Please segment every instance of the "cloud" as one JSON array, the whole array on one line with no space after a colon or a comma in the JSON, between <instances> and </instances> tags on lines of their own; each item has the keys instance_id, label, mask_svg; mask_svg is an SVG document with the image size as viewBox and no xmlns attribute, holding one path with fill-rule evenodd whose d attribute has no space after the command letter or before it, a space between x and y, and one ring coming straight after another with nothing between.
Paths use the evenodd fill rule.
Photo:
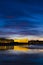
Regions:
<instances>
[{"instance_id":1,"label":"cloud","mask_svg":"<svg viewBox=\"0 0 43 65\"><path fill-rule=\"evenodd\" d=\"M10 35L8 36L12 35L10 36L15 35L21 35L25 36L29 35L38 36L43 36L43 2L42 4L43 1L41 0L42 1L32 0L24 0L26 1L22 0L18 0L14 1L15 0L9 1L11 0L7 1L3 1L5 2L1 1L0 2L0 35L5 36L6 35Z\"/></svg>"}]
</instances>

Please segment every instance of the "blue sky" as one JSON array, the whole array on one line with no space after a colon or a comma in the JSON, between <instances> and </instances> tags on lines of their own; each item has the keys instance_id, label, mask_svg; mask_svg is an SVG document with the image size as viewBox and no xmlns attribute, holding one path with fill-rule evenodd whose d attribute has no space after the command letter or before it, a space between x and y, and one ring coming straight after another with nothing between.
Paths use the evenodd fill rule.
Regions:
<instances>
[{"instance_id":1,"label":"blue sky","mask_svg":"<svg viewBox=\"0 0 43 65\"><path fill-rule=\"evenodd\" d=\"M6 37L4 36L9 37L11 36L14 35L29 36L38 36L43 37L43 0L0 0L0 37L4 37L2 36Z\"/></svg>"}]
</instances>

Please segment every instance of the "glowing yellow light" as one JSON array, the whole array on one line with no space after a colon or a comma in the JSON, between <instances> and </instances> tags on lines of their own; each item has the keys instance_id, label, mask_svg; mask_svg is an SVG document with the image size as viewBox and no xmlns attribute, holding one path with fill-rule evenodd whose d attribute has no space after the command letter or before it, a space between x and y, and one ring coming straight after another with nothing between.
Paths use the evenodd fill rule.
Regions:
<instances>
[{"instance_id":1,"label":"glowing yellow light","mask_svg":"<svg viewBox=\"0 0 43 65\"><path fill-rule=\"evenodd\" d=\"M14 42L24 43L28 43L28 39L14 39Z\"/></svg>"},{"instance_id":2,"label":"glowing yellow light","mask_svg":"<svg viewBox=\"0 0 43 65\"><path fill-rule=\"evenodd\" d=\"M14 50L17 51L28 51L28 49L27 48L23 48L19 46L14 46Z\"/></svg>"}]
</instances>

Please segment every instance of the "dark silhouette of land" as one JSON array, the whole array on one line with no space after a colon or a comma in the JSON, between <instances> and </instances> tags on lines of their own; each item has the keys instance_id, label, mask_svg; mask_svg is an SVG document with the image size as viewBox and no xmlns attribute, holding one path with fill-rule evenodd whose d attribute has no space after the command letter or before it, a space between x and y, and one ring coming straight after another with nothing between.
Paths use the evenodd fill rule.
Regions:
<instances>
[{"instance_id":1,"label":"dark silhouette of land","mask_svg":"<svg viewBox=\"0 0 43 65\"><path fill-rule=\"evenodd\" d=\"M14 42L14 41L15 40L11 39L0 38L0 46L9 46L20 45L32 45L30 44L35 45L43 45L43 41L37 40L32 40L28 41L28 43Z\"/></svg>"},{"instance_id":2,"label":"dark silhouette of land","mask_svg":"<svg viewBox=\"0 0 43 65\"><path fill-rule=\"evenodd\" d=\"M27 49L26 45L29 45L27 46L32 45L38 45L43 46L43 41L36 40L32 40L28 41L28 43L15 42L13 41L15 40L11 39L0 38L0 47L2 47L1 50L3 47L1 46L6 46L6 49L14 49L14 46L22 46L23 48L24 44ZM30 48L31 48L31 47L30 46ZM40 47L39 46L39 48L40 48Z\"/></svg>"}]
</instances>

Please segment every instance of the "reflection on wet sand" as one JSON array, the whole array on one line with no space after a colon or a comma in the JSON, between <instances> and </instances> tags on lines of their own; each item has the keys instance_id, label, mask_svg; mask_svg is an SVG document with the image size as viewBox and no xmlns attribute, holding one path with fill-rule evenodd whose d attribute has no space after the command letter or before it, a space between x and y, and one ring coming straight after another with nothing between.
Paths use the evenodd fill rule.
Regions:
<instances>
[{"instance_id":1,"label":"reflection on wet sand","mask_svg":"<svg viewBox=\"0 0 43 65\"><path fill-rule=\"evenodd\" d=\"M32 49L26 48L19 46L14 46L14 51L16 51L28 53L43 53L43 49Z\"/></svg>"},{"instance_id":2,"label":"reflection on wet sand","mask_svg":"<svg viewBox=\"0 0 43 65\"><path fill-rule=\"evenodd\" d=\"M21 47L22 46L14 46L14 50L17 51L28 51L29 49Z\"/></svg>"}]
</instances>

